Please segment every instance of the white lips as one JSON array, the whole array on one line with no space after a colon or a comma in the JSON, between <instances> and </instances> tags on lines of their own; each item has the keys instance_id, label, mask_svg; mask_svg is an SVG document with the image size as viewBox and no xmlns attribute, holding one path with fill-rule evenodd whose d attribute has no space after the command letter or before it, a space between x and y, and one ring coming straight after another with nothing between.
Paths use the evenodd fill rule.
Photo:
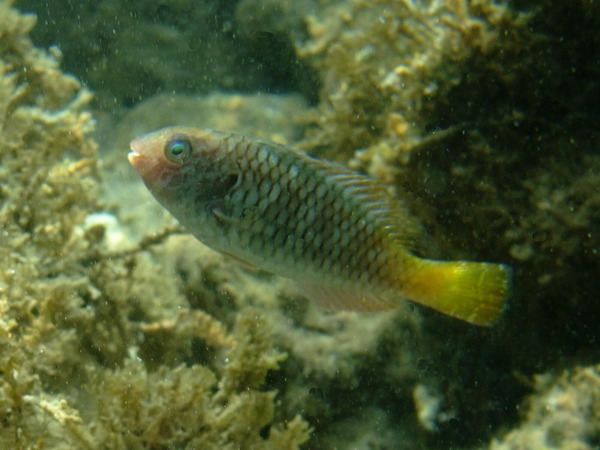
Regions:
<instances>
[{"instance_id":1,"label":"white lips","mask_svg":"<svg viewBox=\"0 0 600 450\"><path fill-rule=\"evenodd\" d=\"M141 158L141 154L133 150L131 150L128 154L128 159L131 164L135 167L136 163L137 161L138 163L140 156Z\"/></svg>"}]
</instances>

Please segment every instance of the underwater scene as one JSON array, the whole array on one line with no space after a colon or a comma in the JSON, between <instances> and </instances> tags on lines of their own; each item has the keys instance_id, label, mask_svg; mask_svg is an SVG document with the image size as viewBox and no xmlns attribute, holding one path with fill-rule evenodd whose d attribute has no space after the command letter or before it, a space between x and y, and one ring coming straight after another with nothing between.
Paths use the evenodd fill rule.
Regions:
<instances>
[{"instance_id":1,"label":"underwater scene","mask_svg":"<svg viewBox=\"0 0 600 450\"><path fill-rule=\"evenodd\" d=\"M600 2L592 0L269 0L78 1L0 0L0 449L525 449L598 449L600 443Z\"/></svg>"}]
</instances>

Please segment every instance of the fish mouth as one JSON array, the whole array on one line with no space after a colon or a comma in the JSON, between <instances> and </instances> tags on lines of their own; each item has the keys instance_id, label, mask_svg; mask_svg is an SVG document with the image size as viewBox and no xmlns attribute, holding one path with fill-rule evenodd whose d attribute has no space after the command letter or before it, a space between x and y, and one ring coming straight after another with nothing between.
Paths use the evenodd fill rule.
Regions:
<instances>
[{"instance_id":1,"label":"fish mouth","mask_svg":"<svg viewBox=\"0 0 600 450\"><path fill-rule=\"evenodd\" d=\"M158 175L159 167L150 159L145 154L132 149L128 154L128 158L129 162L133 168L146 184L153 181L151 180L155 180Z\"/></svg>"},{"instance_id":2,"label":"fish mouth","mask_svg":"<svg viewBox=\"0 0 600 450\"><path fill-rule=\"evenodd\" d=\"M150 167L153 160L151 152L148 152L148 140L146 135L139 137L134 139L130 142L129 149L128 159L130 163L135 169L139 171L141 170L146 171Z\"/></svg>"},{"instance_id":3,"label":"fish mouth","mask_svg":"<svg viewBox=\"0 0 600 450\"><path fill-rule=\"evenodd\" d=\"M136 139L130 145L130 150L128 154L128 159L131 165L142 179L147 185L156 185L159 181L162 175L162 170L161 166L154 158L152 154L147 152L146 149L140 146L140 141Z\"/></svg>"},{"instance_id":4,"label":"fish mouth","mask_svg":"<svg viewBox=\"0 0 600 450\"><path fill-rule=\"evenodd\" d=\"M136 138L130 142L128 157L130 164L138 171L142 170L148 166L148 159L145 155L144 148L144 143L143 138Z\"/></svg>"},{"instance_id":5,"label":"fish mouth","mask_svg":"<svg viewBox=\"0 0 600 450\"><path fill-rule=\"evenodd\" d=\"M132 149L128 154L128 159L130 163L133 167L140 175L148 171L148 162L146 158L140 153Z\"/></svg>"},{"instance_id":6,"label":"fish mouth","mask_svg":"<svg viewBox=\"0 0 600 450\"><path fill-rule=\"evenodd\" d=\"M128 154L128 159L131 165L135 167L139 163L142 156L141 154L134 150L130 150Z\"/></svg>"}]
</instances>

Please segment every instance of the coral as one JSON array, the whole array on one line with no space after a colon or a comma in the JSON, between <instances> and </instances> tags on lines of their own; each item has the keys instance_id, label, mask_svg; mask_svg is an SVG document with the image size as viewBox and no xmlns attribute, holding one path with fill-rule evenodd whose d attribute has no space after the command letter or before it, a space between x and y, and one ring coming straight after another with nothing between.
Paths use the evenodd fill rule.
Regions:
<instances>
[{"instance_id":1,"label":"coral","mask_svg":"<svg viewBox=\"0 0 600 450\"><path fill-rule=\"evenodd\" d=\"M489 447L493 450L506 450L540 448L554 448L587 450L597 448L600 441L600 366L580 367L565 371L558 376L549 374L535 377L535 393L529 398L521 425L508 433L502 439L494 440Z\"/></svg>"}]
</instances>

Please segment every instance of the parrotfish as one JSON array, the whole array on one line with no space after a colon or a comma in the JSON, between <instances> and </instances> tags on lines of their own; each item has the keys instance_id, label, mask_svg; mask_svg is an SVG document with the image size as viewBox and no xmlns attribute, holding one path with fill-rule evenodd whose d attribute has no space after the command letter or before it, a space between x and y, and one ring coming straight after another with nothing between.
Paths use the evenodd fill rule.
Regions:
<instances>
[{"instance_id":1,"label":"parrotfish","mask_svg":"<svg viewBox=\"0 0 600 450\"><path fill-rule=\"evenodd\" d=\"M403 300L413 301L476 325L492 325L501 314L509 290L511 270L508 265L482 262L443 261L421 258L414 253L414 240L419 231L418 223L400 200L396 198L384 184L339 164L314 158L292 147L235 134L184 127L169 127L142 136L131 141L129 160L155 198L194 236L209 247L271 273L294 280L305 295L329 309L373 311L391 308Z\"/></svg>"}]
</instances>

